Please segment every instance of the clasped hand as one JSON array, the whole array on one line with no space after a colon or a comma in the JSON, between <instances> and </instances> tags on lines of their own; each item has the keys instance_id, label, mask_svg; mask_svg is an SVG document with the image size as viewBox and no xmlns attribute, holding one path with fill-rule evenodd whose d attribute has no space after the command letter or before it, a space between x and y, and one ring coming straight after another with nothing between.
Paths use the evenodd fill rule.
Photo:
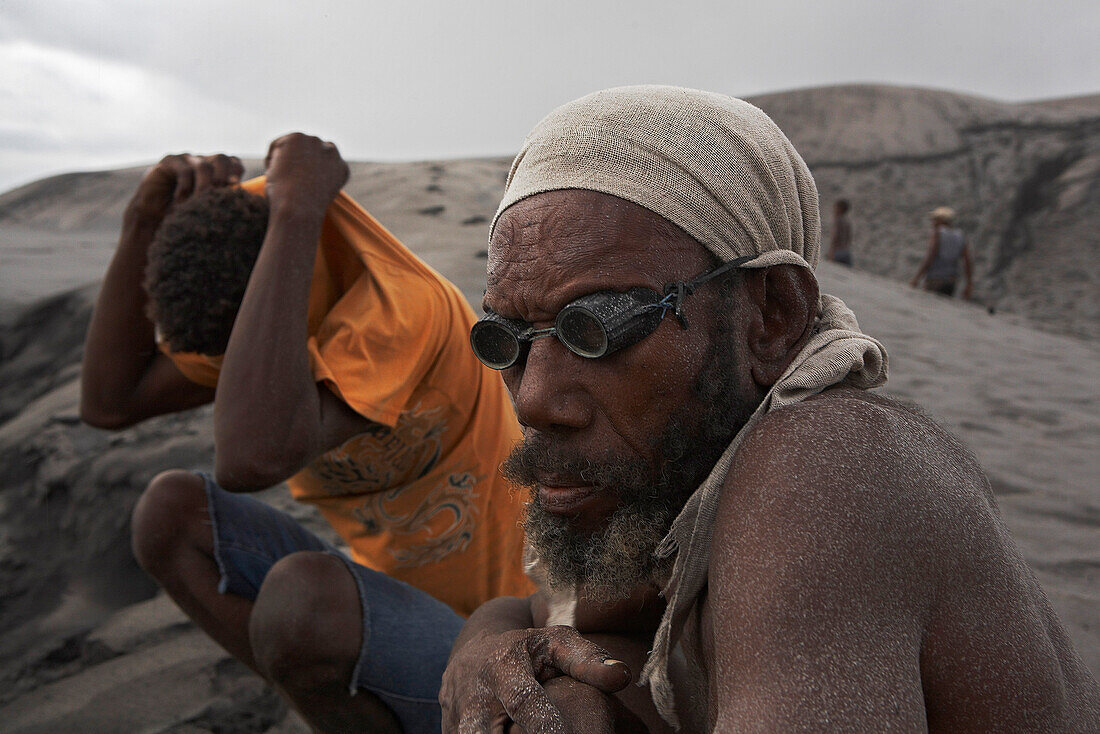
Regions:
<instances>
[{"instance_id":1,"label":"clasped hand","mask_svg":"<svg viewBox=\"0 0 1100 734\"><path fill-rule=\"evenodd\" d=\"M633 680L631 672L625 663L611 659L606 650L587 640L571 627L557 626L495 633L481 633L454 652L443 677L440 700L443 710L443 731L452 734L480 734L484 732L515 732L517 726L528 734L576 734L605 731L645 731L644 725L611 694L624 688Z\"/></svg>"}]
</instances>

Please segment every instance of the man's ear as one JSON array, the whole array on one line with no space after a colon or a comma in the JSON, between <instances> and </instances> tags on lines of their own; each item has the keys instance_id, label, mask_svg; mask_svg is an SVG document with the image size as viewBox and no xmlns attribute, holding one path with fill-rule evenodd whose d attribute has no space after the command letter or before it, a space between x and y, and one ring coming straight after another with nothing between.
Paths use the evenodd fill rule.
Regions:
<instances>
[{"instance_id":1,"label":"man's ear","mask_svg":"<svg viewBox=\"0 0 1100 734\"><path fill-rule=\"evenodd\" d=\"M818 312L819 294L816 280L809 270L798 265L783 264L761 269L748 269L744 270L747 295L753 308L747 332L747 346L753 380L763 387L769 387L776 382L810 336Z\"/></svg>"}]
</instances>

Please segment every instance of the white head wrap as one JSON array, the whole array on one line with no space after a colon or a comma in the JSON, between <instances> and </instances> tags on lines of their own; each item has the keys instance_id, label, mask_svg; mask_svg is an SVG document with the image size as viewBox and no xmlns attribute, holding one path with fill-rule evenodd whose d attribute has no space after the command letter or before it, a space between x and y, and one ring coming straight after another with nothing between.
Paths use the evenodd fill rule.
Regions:
<instances>
[{"instance_id":1,"label":"white head wrap","mask_svg":"<svg viewBox=\"0 0 1100 734\"><path fill-rule=\"evenodd\" d=\"M747 255L753 258L740 267L756 268L788 263L814 269L821 245L817 195L811 173L791 143L766 114L749 103L723 95L675 87L647 85L609 89L591 94L554 110L529 133L510 170L505 193L491 227L506 208L527 197L550 190L585 189L610 194L636 203L672 221L725 262ZM672 575L664 591L669 602L643 673L659 711L671 725L679 727L668 672L669 653L681 636L685 621L707 579L712 530L725 477L743 437L764 413L807 398L841 382L866 389L886 382L887 356L882 344L860 332L854 314L837 298L822 294L815 332L720 458L707 480L693 493L657 552L661 556L676 554Z\"/></svg>"},{"instance_id":2,"label":"white head wrap","mask_svg":"<svg viewBox=\"0 0 1100 734\"><path fill-rule=\"evenodd\" d=\"M811 174L792 144L766 114L747 102L723 95L669 86L637 86L601 90L560 107L539 122L526 139L511 168L504 197L492 222L491 232L506 207L540 192L572 188L598 191L632 201L674 222L725 262L749 254L761 257L742 267L765 267L786 262L814 268L819 254L820 234L817 192Z\"/></svg>"}]
</instances>

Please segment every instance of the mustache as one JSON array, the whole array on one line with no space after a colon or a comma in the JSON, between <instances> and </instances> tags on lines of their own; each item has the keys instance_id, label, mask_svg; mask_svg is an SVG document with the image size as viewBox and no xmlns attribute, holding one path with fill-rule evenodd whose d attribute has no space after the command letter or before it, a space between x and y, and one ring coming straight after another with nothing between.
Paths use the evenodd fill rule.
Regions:
<instances>
[{"instance_id":1,"label":"mustache","mask_svg":"<svg viewBox=\"0 0 1100 734\"><path fill-rule=\"evenodd\" d=\"M521 486L532 487L538 483L540 475L550 474L576 477L586 483L630 494L642 487L651 487L655 484L652 468L640 459L630 459L619 457L593 458L541 434L536 434L517 445L502 464L501 471L507 479Z\"/></svg>"}]
</instances>

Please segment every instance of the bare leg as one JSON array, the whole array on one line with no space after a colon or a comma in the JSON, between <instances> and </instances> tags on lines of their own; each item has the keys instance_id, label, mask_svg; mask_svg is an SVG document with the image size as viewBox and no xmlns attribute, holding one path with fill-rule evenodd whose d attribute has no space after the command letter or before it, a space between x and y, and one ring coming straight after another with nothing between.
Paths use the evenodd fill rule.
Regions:
<instances>
[{"instance_id":1,"label":"bare leg","mask_svg":"<svg viewBox=\"0 0 1100 734\"><path fill-rule=\"evenodd\" d=\"M154 478L134 509L132 521L132 539L134 554L140 564L162 587L183 611L228 652L258 672L249 639L248 625L253 605L251 600L232 594L222 594L217 591L220 575L214 556L212 527L202 478L185 470L172 470L159 474Z\"/></svg>"},{"instance_id":2,"label":"bare leg","mask_svg":"<svg viewBox=\"0 0 1100 734\"><path fill-rule=\"evenodd\" d=\"M319 732L401 732L396 718L380 700L364 690L351 697L348 688L361 641L361 614L357 588L343 564L324 553L297 553L280 560L268 573L256 602L231 593L218 593L220 574L214 555L213 535L203 478L184 470L171 470L154 478L134 509L132 525L134 555L144 569L166 590L180 608L222 647L277 687ZM260 654L254 652L253 637L258 641Z\"/></svg>"},{"instance_id":3,"label":"bare leg","mask_svg":"<svg viewBox=\"0 0 1100 734\"><path fill-rule=\"evenodd\" d=\"M349 688L362 639L362 614L357 586L344 564L329 554L317 552L299 552L283 558L271 568L262 585L251 620L251 639L257 662L262 672L319 732L401 732L401 727L393 713L376 697L363 689L351 696Z\"/></svg>"}]
</instances>

